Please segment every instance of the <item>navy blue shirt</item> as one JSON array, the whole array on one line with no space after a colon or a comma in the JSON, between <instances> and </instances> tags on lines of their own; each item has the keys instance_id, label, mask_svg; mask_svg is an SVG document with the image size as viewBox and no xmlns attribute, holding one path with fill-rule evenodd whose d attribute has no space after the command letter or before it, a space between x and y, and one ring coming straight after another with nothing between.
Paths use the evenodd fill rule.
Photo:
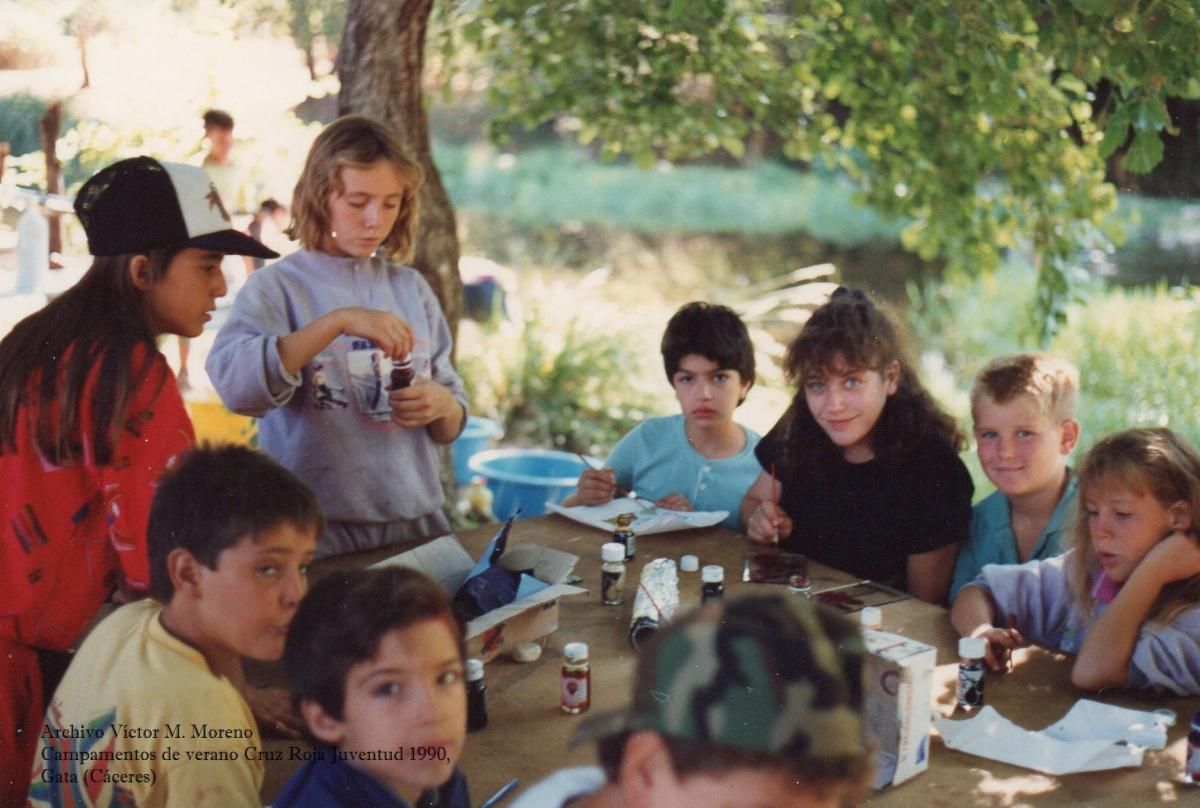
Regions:
<instances>
[{"instance_id":1,"label":"navy blue shirt","mask_svg":"<svg viewBox=\"0 0 1200 808\"><path fill-rule=\"evenodd\" d=\"M437 789L424 792L415 807L366 773L337 758L332 748L317 747L313 756L293 774L272 804L276 808L414 808L471 808L466 778L456 767L449 781Z\"/></svg>"}]
</instances>

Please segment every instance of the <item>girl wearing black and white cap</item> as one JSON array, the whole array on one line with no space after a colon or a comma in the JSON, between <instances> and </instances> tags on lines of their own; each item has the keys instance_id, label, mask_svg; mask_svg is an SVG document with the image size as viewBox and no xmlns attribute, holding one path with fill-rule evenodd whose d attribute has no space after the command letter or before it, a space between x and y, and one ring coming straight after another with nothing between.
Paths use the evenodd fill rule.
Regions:
<instances>
[{"instance_id":1,"label":"girl wearing black and white cap","mask_svg":"<svg viewBox=\"0 0 1200 808\"><path fill-rule=\"evenodd\" d=\"M38 651L66 652L116 588L134 597L148 587L146 525L156 479L195 438L169 365L156 348L156 337L165 334L198 337L226 286L219 264L226 253L266 257L276 255L260 243L232 229L222 201L203 169L137 157L113 164L88 180L75 202L94 262L78 283L17 325L0 343L0 525L0 805L23 804L45 707Z\"/></svg>"}]
</instances>

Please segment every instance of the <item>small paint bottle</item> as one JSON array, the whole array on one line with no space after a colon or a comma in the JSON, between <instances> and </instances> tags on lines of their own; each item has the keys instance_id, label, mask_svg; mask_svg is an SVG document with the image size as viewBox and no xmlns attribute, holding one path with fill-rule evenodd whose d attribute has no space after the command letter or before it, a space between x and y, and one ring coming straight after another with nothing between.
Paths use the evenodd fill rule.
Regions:
<instances>
[{"instance_id":1,"label":"small paint bottle","mask_svg":"<svg viewBox=\"0 0 1200 808\"><path fill-rule=\"evenodd\" d=\"M469 658L466 662L467 690L467 726L468 732L474 732L486 728L488 721L486 694L486 684L484 678L484 664L481 659Z\"/></svg>"},{"instance_id":2,"label":"small paint bottle","mask_svg":"<svg viewBox=\"0 0 1200 808\"><path fill-rule=\"evenodd\" d=\"M964 637L959 640L958 648L960 659L957 687L957 704L960 709L971 711L984 705L984 677L986 669L985 660L987 641L984 637Z\"/></svg>"},{"instance_id":3,"label":"small paint bottle","mask_svg":"<svg viewBox=\"0 0 1200 808\"><path fill-rule=\"evenodd\" d=\"M388 390L397 390L410 387L415 377L415 373L412 362L411 353L400 360L394 360L390 376L389 385Z\"/></svg>"},{"instance_id":4,"label":"small paint bottle","mask_svg":"<svg viewBox=\"0 0 1200 808\"><path fill-rule=\"evenodd\" d=\"M625 548L616 542L610 542L602 545L601 588L601 600L604 605L619 605L623 602L626 576L626 566L624 562Z\"/></svg>"},{"instance_id":5,"label":"small paint bottle","mask_svg":"<svg viewBox=\"0 0 1200 808\"><path fill-rule=\"evenodd\" d=\"M578 714L587 711L590 706L590 674L589 651L586 643L578 642L570 642L564 648L564 662L561 673L560 703L563 713Z\"/></svg>"},{"instance_id":6,"label":"small paint bottle","mask_svg":"<svg viewBox=\"0 0 1200 808\"><path fill-rule=\"evenodd\" d=\"M863 629L881 630L882 625L882 614L879 607L871 606L866 606L860 612L860 622Z\"/></svg>"},{"instance_id":7,"label":"small paint bottle","mask_svg":"<svg viewBox=\"0 0 1200 808\"><path fill-rule=\"evenodd\" d=\"M789 576L788 585L789 591L792 595L810 600L813 596L811 582L808 576L802 573L797 573Z\"/></svg>"},{"instance_id":8,"label":"small paint bottle","mask_svg":"<svg viewBox=\"0 0 1200 808\"><path fill-rule=\"evenodd\" d=\"M1187 739L1187 745L1185 762L1184 781L1194 785L1200 785L1200 711L1193 714Z\"/></svg>"},{"instance_id":9,"label":"small paint bottle","mask_svg":"<svg viewBox=\"0 0 1200 808\"><path fill-rule=\"evenodd\" d=\"M702 588L701 593L701 606L712 600L724 598L724 569L718 565L705 565L701 571Z\"/></svg>"},{"instance_id":10,"label":"small paint bottle","mask_svg":"<svg viewBox=\"0 0 1200 808\"><path fill-rule=\"evenodd\" d=\"M636 534L632 527L635 517L634 513L624 513L616 516L615 528L612 535L611 542L619 544L624 548L624 561L628 562L634 559L636 551Z\"/></svg>"}]
</instances>

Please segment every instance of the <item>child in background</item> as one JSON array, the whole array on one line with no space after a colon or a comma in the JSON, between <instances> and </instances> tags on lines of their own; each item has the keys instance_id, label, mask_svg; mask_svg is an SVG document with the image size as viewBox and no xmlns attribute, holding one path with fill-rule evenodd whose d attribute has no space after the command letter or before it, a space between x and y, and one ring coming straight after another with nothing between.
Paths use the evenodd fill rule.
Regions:
<instances>
[{"instance_id":1,"label":"child in background","mask_svg":"<svg viewBox=\"0 0 1200 808\"><path fill-rule=\"evenodd\" d=\"M248 226L248 234L281 254L291 251L292 246L284 233L288 225L288 209L272 197L262 201ZM260 269L268 264L267 259L254 258L252 270Z\"/></svg>"},{"instance_id":2,"label":"child in background","mask_svg":"<svg viewBox=\"0 0 1200 808\"><path fill-rule=\"evenodd\" d=\"M465 651L462 632L442 587L420 572L400 567L332 573L317 583L302 605L289 631L284 659L290 688L319 752L295 772L273 804L277 808L335 808L436 806L440 808L471 808L466 780L456 767L466 735ZM402 752L393 759L376 759L356 753ZM435 752L424 759L411 755L414 748Z\"/></svg>"},{"instance_id":3,"label":"child in background","mask_svg":"<svg viewBox=\"0 0 1200 808\"><path fill-rule=\"evenodd\" d=\"M925 390L890 318L861 293L842 287L810 317L788 349L784 371L800 388L787 412L756 448L761 471L742 504L742 520L752 541L775 544L852 574L899 588L933 604L945 601L959 547L968 532L973 484L957 453L963 440L953 420L940 409Z\"/></svg>"},{"instance_id":4,"label":"child in background","mask_svg":"<svg viewBox=\"0 0 1200 808\"><path fill-rule=\"evenodd\" d=\"M193 440L193 430L166 359L155 347L160 334L199 335L226 286L219 267L224 253L273 256L264 246L233 230L216 190L202 169L139 157L118 162L100 171L81 188L74 203L95 260L85 275L71 288L16 325L0 344L0 557L0 805L23 804L46 701L38 654L61 654L70 649L106 599L119 587L127 597L148 587L146 524L156 479Z\"/></svg>"},{"instance_id":5,"label":"child in background","mask_svg":"<svg viewBox=\"0 0 1200 808\"><path fill-rule=\"evenodd\" d=\"M323 556L425 540L448 532L436 445L453 442L466 422L466 399L462 383L451 364L451 334L436 297L418 271L374 255L380 246L403 256L411 250L421 170L403 154L391 131L369 118L348 115L330 124L315 140L295 190L290 233L304 248L251 275L208 354L207 371L227 408L259 419L259 446L303 478L316 492L329 521L317 554ZM411 357L418 380L410 386L383 394L373 403L358 392L387 385L391 361Z\"/></svg>"},{"instance_id":6,"label":"child in background","mask_svg":"<svg viewBox=\"0 0 1200 808\"><path fill-rule=\"evenodd\" d=\"M808 808L836 808L856 804L866 790L869 765L862 718L864 649L859 631L847 618L782 593L731 597L691 613L665 627L639 655L630 705L619 713L596 716L582 724L574 740L596 739L602 768L585 766L560 770L520 795L511 808L706 808L710 806L804 806Z\"/></svg>"},{"instance_id":7,"label":"child in background","mask_svg":"<svg viewBox=\"0 0 1200 808\"><path fill-rule=\"evenodd\" d=\"M1072 681L1079 689L1094 691L1109 687L1160 688L1181 695L1200 695L1200 544L1197 539L1196 516L1200 503L1200 454L1168 429L1130 429L1104 438L1088 452L1078 471L1079 502L1072 531L1073 547L1061 556L1014 566L985 566L979 576L962 590L950 613L955 627L962 636L984 636L990 641L986 659L994 670L1004 670L1012 650L1026 640L1078 655L1072 670ZM1009 627L995 627L999 615Z\"/></svg>"},{"instance_id":8,"label":"child in background","mask_svg":"<svg viewBox=\"0 0 1200 808\"><path fill-rule=\"evenodd\" d=\"M258 805L264 765L246 749L263 747L253 717L239 690L244 681L241 657L276 661L283 653L287 629L307 588L307 570L323 521L313 494L298 478L262 454L241 445L195 449L161 480L150 517L151 597L123 606L100 623L81 645L47 711L29 792L30 807L76 805L81 792L89 795L88 805L147 805L184 808ZM102 727L103 737L78 737L81 727Z\"/></svg>"},{"instance_id":9,"label":"child in background","mask_svg":"<svg viewBox=\"0 0 1200 808\"><path fill-rule=\"evenodd\" d=\"M611 501L619 487L656 502L659 507L674 510L729 511L725 526L738 530L740 501L760 470L753 452L760 436L732 420L735 408L743 402L755 379L755 355L746 327L736 313L727 307L696 302L687 304L674 314L664 332L661 348L666 374L681 408L682 414L647 419L617 443L603 470L584 469L577 490L564 501L564 505L598 505Z\"/></svg>"},{"instance_id":10,"label":"child in background","mask_svg":"<svg viewBox=\"0 0 1200 808\"><path fill-rule=\"evenodd\" d=\"M1060 554L1065 521L1075 506L1076 483L1066 462L1077 443L1081 431L1075 417L1079 372L1068 362L1048 355L1027 353L1000 357L990 362L977 376L971 394L975 438L981 466L997 490L973 507L969 538L958 558L950 595L951 602L963 586L973 581L985 564L1015 564Z\"/></svg>"}]
</instances>

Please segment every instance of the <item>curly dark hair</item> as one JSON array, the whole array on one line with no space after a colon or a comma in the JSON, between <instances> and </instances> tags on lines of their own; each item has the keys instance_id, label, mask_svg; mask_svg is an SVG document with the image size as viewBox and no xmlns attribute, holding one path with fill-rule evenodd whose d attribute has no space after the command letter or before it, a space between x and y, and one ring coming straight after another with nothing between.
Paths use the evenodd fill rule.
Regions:
<instances>
[{"instance_id":1,"label":"curly dark hair","mask_svg":"<svg viewBox=\"0 0 1200 808\"><path fill-rule=\"evenodd\" d=\"M942 438L958 452L966 446L965 437L953 418L939 407L921 383L906 339L893 317L859 291L838 287L828 302L816 309L787 349L783 369L788 380L798 389L782 420L783 427L781 466L793 476L799 473L819 473L819 467L840 460L841 454L811 414L804 393L804 380L841 368L867 369L883 373L894 361L900 367L896 391L889 398L871 434L871 448L879 459L900 458L931 437Z\"/></svg>"}]
</instances>

